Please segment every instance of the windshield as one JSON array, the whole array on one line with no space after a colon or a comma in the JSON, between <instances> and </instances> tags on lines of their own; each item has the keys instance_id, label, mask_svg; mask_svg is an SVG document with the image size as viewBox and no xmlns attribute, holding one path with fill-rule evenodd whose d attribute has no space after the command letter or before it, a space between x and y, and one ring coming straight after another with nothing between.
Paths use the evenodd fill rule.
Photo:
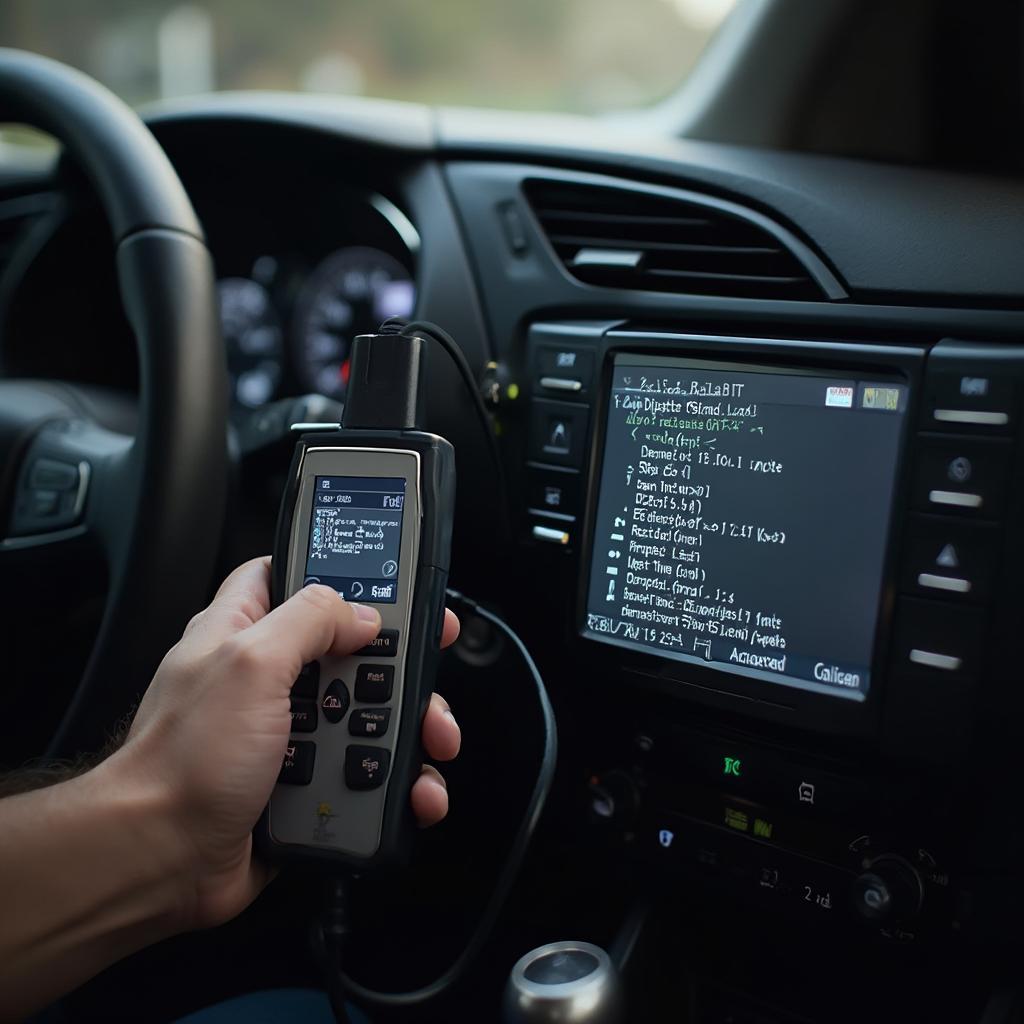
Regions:
<instances>
[{"instance_id":1,"label":"windshield","mask_svg":"<svg viewBox=\"0 0 1024 1024\"><path fill-rule=\"evenodd\" d=\"M5 0L0 5L0 39L4 45L34 50L76 66L104 83L132 104L218 90L273 89L393 98L435 104L592 113L649 105L676 90L737 0L370 0L206 0L186 4L166 0Z\"/></svg>"}]
</instances>

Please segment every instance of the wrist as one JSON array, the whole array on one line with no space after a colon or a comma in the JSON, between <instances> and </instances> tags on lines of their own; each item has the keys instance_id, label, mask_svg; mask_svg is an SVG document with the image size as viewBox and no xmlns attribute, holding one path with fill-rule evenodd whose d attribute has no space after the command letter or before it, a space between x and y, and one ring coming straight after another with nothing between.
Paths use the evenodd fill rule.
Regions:
<instances>
[{"instance_id":1,"label":"wrist","mask_svg":"<svg viewBox=\"0 0 1024 1024\"><path fill-rule=\"evenodd\" d=\"M77 780L85 790L84 803L98 809L96 824L109 829L114 842L124 849L124 869L121 875L123 908L126 918L143 928L152 930L159 939L190 928L195 900L195 855L178 824L180 816L172 791L142 765L131 748L123 748Z\"/></svg>"},{"instance_id":2,"label":"wrist","mask_svg":"<svg viewBox=\"0 0 1024 1024\"><path fill-rule=\"evenodd\" d=\"M47 994L51 1000L134 951L189 927L196 900L192 865L172 825L169 799L129 757L118 754L82 775L62 783L0 800L0 988L1 1018L27 1016Z\"/></svg>"}]
</instances>

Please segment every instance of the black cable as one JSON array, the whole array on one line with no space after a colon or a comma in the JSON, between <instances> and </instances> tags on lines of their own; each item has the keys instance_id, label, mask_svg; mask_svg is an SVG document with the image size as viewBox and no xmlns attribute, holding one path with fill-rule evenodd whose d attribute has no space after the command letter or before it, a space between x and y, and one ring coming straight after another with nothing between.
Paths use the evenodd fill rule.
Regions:
<instances>
[{"instance_id":1,"label":"black cable","mask_svg":"<svg viewBox=\"0 0 1024 1024\"><path fill-rule=\"evenodd\" d=\"M437 325L429 321L419 320L408 322L399 317L391 317L384 321L378 333L385 334L396 333L406 336L417 334L426 335L437 342L448 352L472 399L475 411L483 430L496 476L495 493L504 540L511 539L511 529L508 517L508 505L504 469L493 424L480 390L480 386L463 352L453 337Z\"/></svg>"},{"instance_id":2,"label":"black cable","mask_svg":"<svg viewBox=\"0 0 1024 1024\"><path fill-rule=\"evenodd\" d=\"M345 938L351 929L347 916L348 895L343 880L332 881L332 904L327 913L327 924L321 935L327 957L328 996L338 1021L346 1021L345 1000L347 996L357 1003L373 1008L391 1010L416 1006L435 998L447 990L463 976L490 936L521 866L543 810L554 776L557 758L557 724L545 685L533 658L515 631L496 615L455 590L447 590L448 599L468 608L503 632L519 652L532 678L543 721L544 741L540 767L526 811L510 847L505 863L477 925L463 951L447 971L428 985L408 992L396 993L377 992L358 983L342 970L340 963Z\"/></svg>"}]
</instances>

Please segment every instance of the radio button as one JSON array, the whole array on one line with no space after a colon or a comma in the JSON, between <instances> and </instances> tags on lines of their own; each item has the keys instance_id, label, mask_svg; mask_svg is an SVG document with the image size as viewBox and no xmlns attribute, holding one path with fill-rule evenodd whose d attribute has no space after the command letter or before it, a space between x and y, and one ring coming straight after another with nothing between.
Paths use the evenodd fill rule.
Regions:
<instances>
[{"instance_id":1,"label":"radio button","mask_svg":"<svg viewBox=\"0 0 1024 1024\"><path fill-rule=\"evenodd\" d=\"M553 515L575 517L580 513L580 475L576 470L530 467L528 469L528 508L532 514L549 516Z\"/></svg>"},{"instance_id":2,"label":"radio button","mask_svg":"<svg viewBox=\"0 0 1024 1024\"><path fill-rule=\"evenodd\" d=\"M761 750L755 751L745 746L724 741L712 741L695 734L689 733L673 748L682 761L686 780L692 783L750 798L771 795L770 771L768 767L769 755Z\"/></svg>"},{"instance_id":3,"label":"radio button","mask_svg":"<svg viewBox=\"0 0 1024 1024\"><path fill-rule=\"evenodd\" d=\"M817 768L793 764L785 764L778 767L774 774L775 791L772 802L773 806L803 814L830 817L845 814L864 805L869 798L869 786L865 781L824 771Z\"/></svg>"},{"instance_id":4,"label":"radio button","mask_svg":"<svg viewBox=\"0 0 1024 1024\"><path fill-rule=\"evenodd\" d=\"M990 597L997 562L999 531L996 527L971 524L956 520L916 516L910 521L901 574L901 586L904 591L920 595L973 603L985 603Z\"/></svg>"},{"instance_id":5,"label":"radio button","mask_svg":"<svg viewBox=\"0 0 1024 1024\"><path fill-rule=\"evenodd\" d=\"M579 468L583 462L589 412L588 406L538 400L532 404L530 428L530 458L536 461Z\"/></svg>"},{"instance_id":6,"label":"radio button","mask_svg":"<svg viewBox=\"0 0 1024 1024\"><path fill-rule=\"evenodd\" d=\"M570 390L579 392L588 388L593 372L593 354L592 350L569 346L542 345L538 347L536 355L540 388L551 388L550 380L571 381L580 386ZM556 385L554 389L564 391L570 389Z\"/></svg>"},{"instance_id":7,"label":"radio button","mask_svg":"<svg viewBox=\"0 0 1024 1024\"><path fill-rule=\"evenodd\" d=\"M1004 511L1004 499L1009 466L1010 442L952 438L931 438L923 435L919 440L920 448L914 486L914 503L917 508L933 512L945 512L985 519L999 519Z\"/></svg>"},{"instance_id":8,"label":"radio button","mask_svg":"<svg viewBox=\"0 0 1024 1024\"><path fill-rule=\"evenodd\" d=\"M963 659L958 656L942 654L931 651L914 648L909 652L909 660L914 664L930 668L935 668L944 671L954 672L959 671L963 664Z\"/></svg>"},{"instance_id":9,"label":"radio button","mask_svg":"<svg viewBox=\"0 0 1024 1024\"><path fill-rule=\"evenodd\" d=\"M995 366L985 370L945 371L929 373L926 385L926 411L925 430L944 430L965 428L978 432L1005 434L1009 432L1014 419L1015 405L1013 382L1006 375L995 373Z\"/></svg>"},{"instance_id":10,"label":"radio button","mask_svg":"<svg viewBox=\"0 0 1024 1024\"><path fill-rule=\"evenodd\" d=\"M557 392L565 394L573 394L581 392L583 388L583 384L580 380L569 378L548 376L540 377L539 383L542 390Z\"/></svg>"},{"instance_id":11,"label":"radio button","mask_svg":"<svg viewBox=\"0 0 1024 1024\"><path fill-rule=\"evenodd\" d=\"M893 658L897 671L918 675L927 674L932 677L972 679L979 676L985 628L985 618L982 610L933 601L902 599L898 608Z\"/></svg>"},{"instance_id":12,"label":"radio button","mask_svg":"<svg viewBox=\"0 0 1024 1024\"><path fill-rule=\"evenodd\" d=\"M565 546L569 544L571 540L571 534L562 529L545 525L537 524L532 526L531 535L534 540Z\"/></svg>"}]
</instances>

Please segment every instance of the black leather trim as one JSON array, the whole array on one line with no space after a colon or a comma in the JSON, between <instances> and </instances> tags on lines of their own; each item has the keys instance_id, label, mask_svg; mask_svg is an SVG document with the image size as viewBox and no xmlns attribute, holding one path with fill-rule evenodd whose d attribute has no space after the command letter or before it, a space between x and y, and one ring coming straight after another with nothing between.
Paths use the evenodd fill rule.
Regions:
<instances>
[{"instance_id":1,"label":"black leather trim","mask_svg":"<svg viewBox=\"0 0 1024 1024\"><path fill-rule=\"evenodd\" d=\"M186 193L163 150L136 115L108 89L84 75L45 57L0 47L0 122L21 122L44 130L63 142L99 194L117 241L146 228L161 227L180 231L201 239L203 233Z\"/></svg>"}]
</instances>

